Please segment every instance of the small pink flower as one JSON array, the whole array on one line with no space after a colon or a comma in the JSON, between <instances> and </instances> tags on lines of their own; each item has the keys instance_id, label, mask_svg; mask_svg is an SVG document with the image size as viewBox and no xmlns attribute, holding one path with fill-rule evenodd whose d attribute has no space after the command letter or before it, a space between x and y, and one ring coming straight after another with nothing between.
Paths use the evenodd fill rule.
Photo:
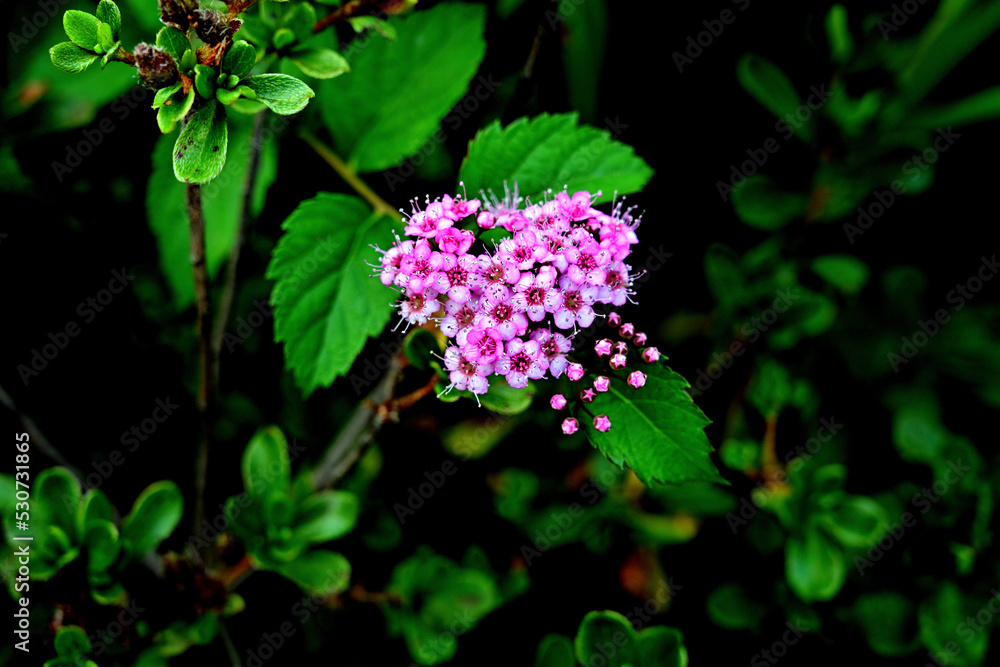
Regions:
<instances>
[{"instance_id":1,"label":"small pink flower","mask_svg":"<svg viewBox=\"0 0 1000 667\"><path fill-rule=\"evenodd\" d=\"M614 346L616 353L621 354L625 354L628 349L628 344L624 341L617 341Z\"/></svg>"},{"instance_id":2,"label":"small pink flower","mask_svg":"<svg viewBox=\"0 0 1000 667\"><path fill-rule=\"evenodd\" d=\"M479 227L485 229L490 229L494 227L496 223L494 215L487 211L481 211L476 218L476 222Z\"/></svg>"},{"instance_id":3,"label":"small pink flower","mask_svg":"<svg viewBox=\"0 0 1000 667\"><path fill-rule=\"evenodd\" d=\"M612 340L605 338L597 342L594 349L598 356L606 356L611 354L612 348Z\"/></svg>"},{"instance_id":4,"label":"small pink flower","mask_svg":"<svg viewBox=\"0 0 1000 667\"><path fill-rule=\"evenodd\" d=\"M620 315L616 312L611 312L608 316L607 321L608 325L616 328L620 326L622 321Z\"/></svg>"},{"instance_id":5,"label":"small pink flower","mask_svg":"<svg viewBox=\"0 0 1000 667\"><path fill-rule=\"evenodd\" d=\"M610 386L610 381L608 377L604 376L598 376L594 381L593 385L595 390L599 392L603 393L608 391Z\"/></svg>"},{"instance_id":6,"label":"small pink flower","mask_svg":"<svg viewBox=\"0 0 1000 667\"><path fill-rule=\"evenodd\" d=\"M642 332L638 332L635 334L634 341L635 345L642 346L646 344L647 340L647 335Z\"/></svg>"},{"instance_id":7,"label":"small pink flower","mask_svg":"<svg viewBox=\"0 0 1000 667\"><path fill-rule=\"evenodd\" d=\"M650 363L654 363L658 361L660 357L660 353L656 347L648 347L643 350L642 355L645 362Z\"/></svg>"},{"instance_id":8,"label":"small pink flower","mask_svg":"<svg viewBox=\"0 0 1000 667\"><path fill-rule=\"evenodd\" d=\"M607 432L611 427L611 421L607 415L599 415L594 418L593 424L595 429L602 432Z\"/></svg>"},{"instance_id":9,"label":"small pink flower","mask_svg":"<svg viewBox=\"0 0 1000 667\"><path fill-rule=\"evenodd\" d=\"M635 333L634 325L630 323L624 323L619 329L619 334L624 338L628 338L632 337Z\"/></svg>"},{"instance_id":10,"label":"small pink flower","mask_svg":"<svg viewBox=\"0 0 1000 667\"><path fill-rule=\"evenodd\" d=\"M553 395L550 401L551 407L555 410L560 410L564 408L567 404L567 400L562 393Z\"/></svg>"},{"instance_id":11,"label":"small pink flower","mask_svg":"<svg viewBox=\"0 0 1000 667\"><path fill-rule=\"evenodd\" d=\"M628 380L628 384L632 387L636 389L640 388L645 385L646 379L646 375L640 371L634 371L629 375Z\"/></svg>"},{"instance_id":12,"label":"small pink flower","mask_svg":"<svg viewBox=\"0 0 1000 667\"><path fill-rule=\"evenodd\" d=\"M562 423L562 430L565 435L570 435L578 431L579 426L578 422L575 418L567 417Z\"/></svg>"},{"instance_id":13,"label":"small pink flower","mask_svg":"<svg viewBox=\"0 0 1000 667\"><path fill-rule=\"evenodd\" d=\"M567 377L573 381L578 381L585 375L585 369L581 364L573 362L569 364L566 370Z\"/></svg>"},{"instance_id":14,"label":"small pink flower","mask_svg":"<svg viewBox=\"0 0 1000 667\"><path fill-rule=\"evenodd\" d=\"M592 388L586 388L580 392L580 399L586 403L590 403L594 401L596 395Z\"/></svg>"},{"instance_id":15,"label":"small pink flower","mask_svg":"<svg viewBox=\"0 0 1000 667\"><path fill-rule=\"evenodd\" d=\"M618 370L626 366L626 359L625 355L621 354L616 354L611 357L609 363L610 367L615 370Z\"/></svg>"}]
</instances>

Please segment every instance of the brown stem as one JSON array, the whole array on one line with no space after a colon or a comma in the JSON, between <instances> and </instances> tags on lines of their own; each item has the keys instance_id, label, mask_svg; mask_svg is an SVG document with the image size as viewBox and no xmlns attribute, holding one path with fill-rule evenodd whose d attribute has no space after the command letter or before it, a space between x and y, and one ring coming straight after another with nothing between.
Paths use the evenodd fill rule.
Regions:
<instances>
[{"instance_id":1,"label":"brown stem","mask_svg":"<svg viewBox=\"0 0 1000 667\"><path fill-rule=\"evenodd\" d=\"M363 198L374 208L376 213L380 213L391 216L397 219L402 219L399 211L379 197L357 174L354 169L349 166L330 148L324 144L316 137L304 129L300 135L314 150L327 163Z\"/></svg>"},{"instance_id":2,"label":"brown stem","mask_svg":"<svg viewBox=\"0 0 1000 667\"><path fill-rule=\"evenodd\" d=\"M781 468L777 458L776 449L776 440L778 416L777 412L771 412L766 418L762 452L763 473L766 480L771 481L775 480Z\"/></svg>"},{"instance_id":3,"label":"brown stem","mask_svg":"<svg viewBox=\"0 0 1000 667\"><path fill-rule=\"evenodd\" d=\"M255 115L249 150L247 173L243 185L241 213L236 237L229 256L224 286L217 313L212 338L212 348L213 358L212 377L214 386L218 386L220 373L219 365L224 336L235 295L238 263L248 224L251 214L252 202L260 159L265 114L261 112Z\"/></svg>"},{"instance_id":4,"label":"brown stem","mask_svg":"<svg viewBox=\"0 0 1000 667\"><path fill-rule=\"evenodd\" d=\"M210 408L214 392L212 380L212 347L210 341L210 308L205 253L205 222L202 206L200 185L188 183L186 187L186 198L190 232L190 259L193 273L197 311L197 326L200 354L200 372L197 399L200 421L200 435L196 458L195 480L196 496L194 519L195 533L199 530L204 517L204 499L207 477L209 440Z\"/></svg>"},{"instance_id":5,"label":"brown stem","mask_svg":"<svg viewBox=\"0 0 1000 667\"><path fill-rule=\"evenodd\" d=\"M54 462L68 470L82 483L83 479L82 473L65 459L61 454L47 439L32 419L18 408L8 393L0 385L0 402L19 417L24 428L28 434L31 445Z\"/></svg>"}]
</instances>

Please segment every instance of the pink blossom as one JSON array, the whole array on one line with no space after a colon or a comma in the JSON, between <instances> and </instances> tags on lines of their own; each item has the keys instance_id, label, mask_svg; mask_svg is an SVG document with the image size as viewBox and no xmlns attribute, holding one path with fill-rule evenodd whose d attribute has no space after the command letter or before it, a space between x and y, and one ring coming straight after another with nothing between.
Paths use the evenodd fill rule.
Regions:
<instances>
[{"instance_id":1,"label":"pink blossom","mask_svg":"<svg viewBox=\"0 0 1000 667\"><path fill-rule=\"evenodd\" d=\"M458 347L452 346L445 351L444 360L445 368L450 371L449 378L452 386L460 390L468 390L474 394L484 394L488 389L488 383L487 376L494 371L493 365L476 363L463 356Z\"/></svg>"},{"instance_id":2,"label":"pink blossom","mask_svg":"<svg viewBox=\"0 0 1000 667\"><path fill-rule=\"evenodd\" d=\"M634 325L630 323L623 323L619 329L619 334L624 338L629 338L633 336L635 332Z\"/></svg>"},{"instance_id":3,"label":"pink blossom","mask_svg":"<svg viewBox=\"0 0 1000 667\"><path fill-rule=\"evenodd\" d=\"M567 377L573 381L579 381L585 375L585 369L581 364L573 362L569 364L566 370Z\"/></svg>"},{"instance_id":4,"label":"pink blossom","mask_svg":"<svg viewBox=\"0 0 1000 667\"><path fill-rule=\"evenodd\" d=\"M618 370L626 366L626 356L622 354L614 354L609 361L610 367L615 370Z\"/></svg>"},{"instance_id":5,"label":"pink blossom","mask_svg":"<svg viewBox=\"0 0 1000 667\"><path fill-rule=\"evenodd\" d=\"M579 425L576 419L571 417L567 417L562 423L562 430L564 434L569 435L575 433L579 429Z\"/></svg>"},{"instance_id":6,"label":"pink blossom","mask_svg":"<svg viewBox=\"0 0 1000 667\"><path fill-rule=\"evenodd\" d=\"M646 379L646 375L640 371L633 371L628 378L628 384L632 387L636 389L640 388L645 385Z\"/></svg>"},{"instance_id":7,"label":"pink blossom","mask_svg":"<svg viewBox=\"0 0 1000 667\"><path fill-rule=\"evenodd\" d=\"M483 364L495 362L503 352L503 341L498 331L493 328L482 329L474 327L465 338L465 342L462 351L463 355L471 361Z\"/></svg>"},{"instance_id":8,"label":"pink blossom","mask_svg":"<svg viewBox=\"0 0 1000 667\"><path fill-rule=\"evenodd\" d=\"M616 328L620 326L622 321L621 316L616 312L611 312L608 316L607 321L608 325Z\"/></svg>"},{"instance_id":9,"label":"pink blossom","mask_svg":"<svg viewBox=\"0 0 1000 667\"><path fill-rule=\"evenodd\" d=\"M567 400L564 395L560 393L552 396L550 400L550 406L555 410L562 410L567 404Z\"/></svg>"},{"instance_id":10,"label":"pink blossom","mask_svg":"<svg viewBox=\"0 0 1000 667\"><path fill-rule=\"evenodd\" d=\"M636 346L642 346L646 344L647 340L647 335L642 332L637 332L634 337L634 342Z\"/></svg>"},{"instance_id":11,"label":"pink blossom","mask_svg":"<svg viewBox=\"0 0 1000 667\"><path fill-rule=\"evenodd\" d=\"M496 373L506 376L508 384L514 388L524 388L527 384L529 379L541 379L544 375L548 363L541 354L539 342L532 340L525 342L519 338L515 338L506 344L506 353L496 364Z\"/></svg>"},{"instance_id":12,"label":"pink blossom","mask_svg":"<svg viewBox=\"0 0 1000 667\"><path fill-rule=\"evenodd\" d=\"M594 401L595 397L595 392L593 388L588 388L583 389L580 393L580 400L586 403L590 403Z\"/></svg>"},{"instance_id":13,"label":"pink blossom","mask_svg":"<svg viewBox=\"0 0 1000 667\"><path fill-rule=\"evenodd\" d=\"M608 377L604 376L598 376L594 381L593 385L595 390L598 392L603 393L608 391L610 387L610 381Z\"/></svg>"},{"instance_id":14,"label":"pink blossom","mask_svg":"<svg viewBox=\"0 0 1000 667\"><path fill-rule=\"evenodd\" d=\"M442 252L457 255L464 255L472 245L475 239L475 235L469 230L462 230L452 227L446 229L438 234L436 238L439 247Z\"/></svg>"},{"instance_id":15,"label":"pink blossom","mask_svg":"<svg viewBox=\"0 0 1000 667\"><path fill-rule=\"evenodd\" d=\"M658 361L660 357L660 353L656 347L648 347L643 350L642 355L645 362L650 363L654 363Z\"/></svg>"},{"instance_id":16,"label":"pink blossom","mask_svg":"<svg viewBox=\"0 0 1000 667\"><path fill-rule=\"evenodd\" d=\"M612 341L606 338L600 340L596 343L594 348L596 353L599 357L607 356L611 354L612 348Z\"/></svg>"},{"instance_id":17,"label":"pink blossom","mask_svg":"<svg viewBox=\"0 0 1000 667\"><path fill-rule=\"evenodd\" d=\"M595 429L601 432L607 432L611 427L611 421L607 415L602 414L595 417L594 416L593 425Z\"/></svg>"}]
</instances>

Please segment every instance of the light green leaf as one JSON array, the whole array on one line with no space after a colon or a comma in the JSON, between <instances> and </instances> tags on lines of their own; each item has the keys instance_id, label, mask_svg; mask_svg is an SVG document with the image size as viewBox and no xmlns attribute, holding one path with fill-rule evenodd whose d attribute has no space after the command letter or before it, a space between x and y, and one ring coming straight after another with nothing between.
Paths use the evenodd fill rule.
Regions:
<instances>
[{"instance_id":1,"label":"light green leaf","mask_svg":"<svg viewBox=\"0 0 1000 667\"><path fill-rule=\"evenodd\" d=\"M593 611L587 613L580 625L574 641L574 651L578 662L584 665L605 664L609 667L622 667L636 665L635 644L635 630L629 621L619 613L614 611ZM613 653L607 650L608 645L616 649Z\"/></svg>"},{"instance_id":2,"label":"light green leaf","mask_svg":"<svg viewBox=\"0 0 1000 667\"><path fill-rule=\"evenodd\" d=\"M275 566L274 570L297 584L306 592L315 595L328 596L346 590L350 583L351 567L347 559L339 553L320 550L315 550L304 553L292 561Z\"/></svg>"},{"instance_id":3,"label":"light green leaf","mask_svg":"<svg viewBox=\"0 0 1000 667\"><path fill-rule=\"evenodd\" d=\"M984 603L993 604L996 598L989 598L974 600L965 594L959 586L952 581L944 580L934 594L920 605L918 615L920 640L931 653L948 655L950 659L948 665L955 667L976 667L981 666L988 649L990 632L984 629L973 633L969 627L968 619L984 608ZM957 636L963 639L962 651L956 654L945 647L954 646ZM964 630L956 634L956 629L964 625Z\"/></svg>"},{"instance_id":4,"label":"light green leaf","mask_svg":"<svg viewBox=\"0 0 1000 667\"><path fill-rule=\"evenodd\" d=\"M840 291L846 294L856 294L861 291L868 279L869 271L866 264L852 255L825 255L812 260L811 268L821 277Z\"/></svg>"},{"instance_id":5,"label":"light green leaf","mask_svg":"<svg viewBox=\"0 0 1000 667\"><path fill-rule=\"evenodd\" d=\"M576 667L577 664L574 657L572 642L566 636L555 634L548 634L542 640L537 649L534 667Z\"/></svg>"},{"instance_id":6,"label":"light green leaf","mask_svg":"<svg viewBox=\"0 0 1000 667\"><path fill-rule=\"evenodd\" d=\"M294 77L282 74L271 73L256 75L243 80L241 84L254 91L256 100L263 103L276 113L286 115L297 113L306 107L309 99L315 96L314 91L302 81Z\"/></svg>"},{"instance_id":7,"label":"light green leaf","mask_svg":"<svg viewBox=\"0 0 1000 667\"><path fill-rule=\"evenodd\" d=\"M317 197L303 202L283 224L284 234L279 241L267 270L267 277L276 281L271 300L275 308L275 339L285 343L286 367L294 373L297 382L307 395L320 386L327 386L348 370L369 336L380 334L391 317L393 294L375 278L369 277L371 269L364 261L377 261L377 255L367 245L371 243L391 243L393 231L400 228L391 218L376 216L364 202L354 197L321 192Z\"/></svg>"},{"instance_id":8,"label":"light green leaf","mask_svg":"<svg viewBox=\"0 0 1000 667\"><path fill-rule=\"evenodd\" d=\"M800 98L788 77L775 65L761 56L747 53L739 62L737 68L737 77L744 89L760 103L780 119L784 119L790 113L794 114L802 104ZM813 136L813 125L807 122L795 127L788 125L803 140L811 143Z\"/></svg>"},{"instance_id":9,"label":"light green leaf","mask_svg":"<svg viewBox=\"0 0 1000 667\"><path fill-rule=\"evenodd\" d=\"M226 158L228 135L225 107L212 99L192 113L174 145L173 162L175 178L182 182L203 184L211 181L220 174L224 166Z\"/></svg>"},{"instance_id":10,"label":"light green leaf","mask_svg":"<svg viewBox=\"0 0 1000 667\"><path fill-rule=\"evenodd\" d=\"M594 194L603 191L599 202L610 201L614 196L638 192L653 174L652 169L625 144L613 140L609 132L588 126L578 126L576 113L556 115L543 114L532 119L522 118L502 129L497 121L478 133L470 144L468 154L461 166L460 178L471 193L487 189L502 194L505 180L512 187L517 184L520 194L537 201L546 190L566 186L569 193L585 190Z\"/></svg>"},{"instance_id":11,"label":"light green leaf","mask_svg":"<svg viewBox=\"0 0 1000 667\"><path fill-rule=\"evenodd\" d=\"M589 440L618 466L629 465L645 483L679 483L689 480L703 480L728 484L719 474L710 457L713 450L703 430L710 422L685 390L689 385L685 379L661 363L641 365L641 370L647 374L646 385L640 389L633 389L620 379L613 378L609 392L599 394L589 408L594 415L606 414L613 424L607 432L597 431L589 419L583 418Z\"/></svg>"},{"instance_id":12,"label":"light green leaf","mask_svg":"<svg viewBox=\"0 0 1000 667\"><path fill-rule=\"evenodd\" d=\"M283 27L291 31L295 37L295 41L300 43L304 42L313 36L313 28L317 21L317 16L315 8L310 3L296 3L288 12L283 21Z\"/></svg>"},{"instance_id":13,"label":"light green leaf","mask_svg":"<svg viewBox=\"0 0 1000 667\"><path fill-rule=\"evenodd\" d=\"M91 524L84 537L84 542L88 550L88 569L92 572L103 572L115 562L121 549L121 544L119 540L119 532L116 526L108 521L99 521Z\"/></svg>"},{"instance_id":14,"label":"light green leaf","mask_svg":"<svg viewBox=\"0 0 1000 667\"><path fill-rule=\"evenodd\" d=\"M790 537L786 544L786 578L793 591L803 600L809 602L830 600L840 591L846 579L846 559L839 547L813 526L807 526L801 533Z\"/></svg>"},{"instance_id":15,"label":"light green leaf","mask_svg":"<svg viewBox=\"0 0 1000 667\"><path fill-rule=\"evenodd\" d=\"M861 629L873 651L880 655L890 657L902 657L915 649L918 643L916 622L913 603L904 595L891 591L884 591L875 593L867 593L858 597L853 609L857 627Z\"/></svg>"},{"instance_id":16,"label":"light green leaf","mask_svg":"<svg viewBox=\"0 0 1000 667\"><path fill-rule=\"evenodd\" d=\"M912 117L907 119L907 123L928 128L940 128L946 126L967 124L1000 118L1000 85L979 92L963 99L944 106L922 110Z\"/></svg>"},{"instance_id":17,"label":"light green leaf","mask_svg":"<svg viewBox=\"0 0 1000 667\"><path fill-rule=\"evenodd\" d=\"M183 512L183 498L175 483L168 480L152 483L142 492L135 502L130 513L122 520L121 535L123 545L128 554L135 558L140 558L155 548L172 533L180 520Z\"/></svg>"},{"instance_id":18,"label":"light green leaf","mask_svg":"<svg viewBox=\"0 0 1000 667\"><path fill-rule=\"evenodd\" d=\"M253 437L244 452L241 467L245 491L253 498L262 499L270 492L275 491L283 493L290 489L291 477L287 440L281 430L274 425L259 430Z\"/></svg>"},{"instance_id":19,"label":"light green leaf","mask_svg":"<svg viewBox=\"0 0 1000 667\"><path fill-rule=\"evenodd\" d=\"M296 524L293 533L293 539L317 543L336 539L345 535L353 529L360 513L360 502L355 494L344 491L329 490L316 493L308 497L300 506L295 520Z\"/></svg>"},{"instance_id":20,"label":"light green leaf","mask_svg":"<svg viewBox=\"0 0 1000 667\"><path fill-rule=\"evenodd\" d=\"M222 72L233 74L241 78L247 76L252 69L256 61L256 50L252 45L243 40L237 40L223 58L221 65Z\"/></svg>"},{"instance_id":21,"label":"light green leaf","mask_svg":"<svg viewBox=\"0 0 1000 667\"><path fill-rule=\"evenodd\" d=\"M306 75L321 79L328 79L333 78L350 70L350 65L344 57L332 49L320 48L294 54L291 59Z\"/></svg>"},{"instance_id":22,"label":"light green leaf","mask_svg":"<svg viewBox=\"0 0 1000 667\"><path fill-rule=\"evenodd\" d=\"M98 28L100 22L94 15L78 10L67 10L63 17L63 26L67 35L73 43L82 48L93 51L99 41Z\"/></svg>"},{"instance_id":23,"label":"light green leaf","mask_svg":"<svg viewBox=\"0 0 1000 667\"><path fill-rule=\"evenodd\" d=\"M51 57L52 63L59 69L65 72L72 73L79 73L84 71L100 57L97 54L79 47L71 42L62 42L50 48L49 52Z\"/></svg>"},{"instance_id":24,"label":"light green leaf","mask_svg":"<svg viewBox=\"0 0 1000 667\"><path fill-rule=\"evenodd\" d=\"M846 63L854 53L854 41L850 31L846 8L839 3L833 5L827 15L825 21L826 34L833 60L838 63Z\"/></svg>"},{"instance_id":25,"label":"light green leaf","mask_svg":"<svg viewBox=\"0 0 1000 667\"><path fill-rule=\"evenodd\" d=\"M158 108L157 119L158 126L162 134L170 134L179 122L189 113L193 106L196 95L195 88L191 88L185 96L180 86L168 99L171 103L167 104L167 100L159 97L159 92L166 89L159 90L154 100L154 104L162 100L162 105Z\"/></svg>"},{"instance_id":26,"label":"light green leaf","mask_svg":"<svg viewBox=\"0 0 1000 667\"><path fill-rule=\"evenodd\" d=\"M86 633L81 627L74 625L65 625L57 629L53 644L56 651L59 656L75 658L81 654L90 652L92 648L91 643Z\"/></svg>"},{"instance_id":27,"label":"light green leaf","mask_svg":"<svg viewBox=\"0 0 1000 667\"><path fill-rule=\"evenodd\" d=\"M98 20L109 25L111 29L114 39L117 39L121 29L121 12L115 3L110 0L101 0L98 5L96 12L96 16Z\"/></svg>"},{"instance_id":28,"label":"light green leaf","mask_svg":"<svg viewBox=\"0 0 1000 667\"><path fill-rule=\"evenodd\" d=\"M405 18L391 20L397 31L397 40L393 42L377 40L366 43L365 48L349 58L352 75L323 83L320 87L323 117L339 152L361 172L381 170L397 165L407 156L415 153L432 135L448 112L466 93L487 47L482 35L485 23L485 7L468 4L451 3L438 5ZM494 91L490 84L478 86L480 105Z\"/></svg>"},{"instance_id":29,"label":"light green leaf","mask_svg":"<svg viewBox=\"0 0 1000 667\"><path fill-rule=\"evenodd\" d=\"M161 267L173 294L174 306L180 310L194 302L193 278L190 263L190 240L185 199L185 186L174 177L172 165L173 137L162 135L153 152L153 163L146 203L150 227L156 237ZM206 262L210 278L216 275L228 256L238 231L242 202L242 188L245 181L249 155L252 119L241 114L231 114L230 126L229 156L221 174L212 182L202 186L202 201L206 224ZM262 208L264 195L276 176L276 148L273 141L266 141L262 150L251 213L255 216Z\"/></svg>"}]
</instances>

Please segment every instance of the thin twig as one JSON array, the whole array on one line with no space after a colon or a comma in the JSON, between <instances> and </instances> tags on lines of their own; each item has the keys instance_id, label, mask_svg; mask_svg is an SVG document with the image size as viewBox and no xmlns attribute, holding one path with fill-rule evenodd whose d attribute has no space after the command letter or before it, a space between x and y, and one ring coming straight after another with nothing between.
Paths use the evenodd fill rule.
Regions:
<instances>
[{"instance_id":1,"label":"thin twig","mask_svg":"<svg viewBox=\"0 0 1000 667\"><path fill-rule=\"evenodd\" d=\"M359 456L362 450L371 440L377 431L390 415L387 405L392 396L393 390L403 365L401 358L397 356L392 359L385 374L366 399L359 404L329 449L313 475L313 481L316 488L321 489L334 484L350 467Z\"/></svg>"},{"instance_id":2,"label":"thin twig","mask_svg":"<svg viewBox=\"0 0 1000 667\"><path fill-rule=\"evenodd\" d=\"M255 117L251 135L246 178L243 185L241 213L236 237L229 256L224 286L217 313L212 338L213 363L212 376L214 386L219 386L219 369L221 352L224 336L235 295L238 263L248 224L252 214L252 202L259 168L265 113L260 111Z\"/></svg>"},{"instance_id":3,"label":"thin twig","mask_svg":"<svg viewBox=\"0 0 1000 667\"><path fill-rule=\"evenodd\" d=\"M57 464L67 469L82 483L84 479L81 472L66 459L47 439L32 419L18 408L9 394L0 385L0 402L19 417L23 426L29 435L32 446Z\"/></svg>"},{"instance_id":4,"label":"thin twig","mask_svg":"<svg viewBox=\"0 0 1000 667\"><path fill-rule=\"evenodd\" d=\"M240 656L230 635L222 619L220 619L218 624L219 632L224 644L230 662L233 667L242 667L242 662Z\"/></svg>"},{"instance_id":5,"label":"thin twig","mask_svg":"<svg viewBox=\"0 0 1000 667\"><path fill-rule=\"evenodd\" d=\"M214 396L214 386L212 382L212 347L210 341L210 308L205 253L205 223L201 199L201 189L199 184L187 184L186 197L190 231L190 259L193 273L197 311L197 326L200 354L200 372L197 402L200 419L200 436L196 459L195 479L196 495L194 518L194 529L197 534L204 517L204 496L207 478L209 439L210 409Z\"/></svg>"},{"instance_id":6,"label":"thin twig","mask_svg":"<svg viewBox=\"0 0 1000 667\"><path fill-rule=\"evenodd\" d=\"M330 148L307 130L300 131L300 137L310 145L322 159L328 163L352 188L374 208L376 212L391 216L397 219L401 219L401 215L398 210L394 208L374 192L357 174L355 170L348 165Z\"/></svg>"}]
</instances>

